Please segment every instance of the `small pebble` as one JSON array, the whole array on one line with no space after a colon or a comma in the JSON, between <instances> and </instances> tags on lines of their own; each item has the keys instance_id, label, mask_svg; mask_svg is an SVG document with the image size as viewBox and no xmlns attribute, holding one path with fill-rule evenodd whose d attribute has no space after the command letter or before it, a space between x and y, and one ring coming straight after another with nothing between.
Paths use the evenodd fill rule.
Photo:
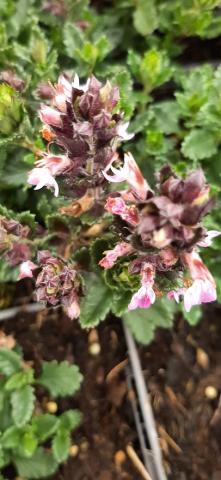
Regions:
<instances>
[{"instance_id":1,"label":"small pebble","mask_svg":"<svg viewBox=\"0 0 221 480\"><path fill-rule=\"evenodd\" d=\"M218 394L218 392L216 388L212 386L207 386L204 391L205 395L208 399L212 400L216 398Z\"/></svg>"},{"instance_id":2,"label":"small pebble","mask_svg":"<svg viewBox=\"0 0 221 480\"><path fill-rule=\"evenodd\" d=\"M80 445L80 449L83 453L87 452L89 445L87 441L83 441Z\"/></svg>"},{"instance_id":3,"label":"small pebble","mask_svg":"<svg viewBox=\"0 0 221 480\"><path fill-rule=\"evenodd\" d=\"M48 412L52 414L57 412L58 408L58 407L57 403L53 401L50 401L46 403L46 408Z\"/></svg>"},{"instance_id":4,"label":"small pebble","mask_svg":"<svg viewBox=\"0 0 221 480\"><path fill-rule=\"evenodd\" d=\"M199 348L197 348L196 355L197 362L199 366L206 370L209 366L209 358L207 354L203 349Z\"/></svg>"},{"instance_id":5,"label":"small pebble","mask_svg":"<svg viewBox=\"0 0 221 480\"><path fill-rule=\"evenodd\" d=\"M79 451L79 446L75 444L73 446L72 444L69 450L69 455L74 458L78 455Z\"/></svg>"},{"instance_id":6,"label":"small pebble","mask_svg":"<svg viewBox=\"0 0 221 480\"><path fill-rule=\"evenodd\" d=\"M126 455L124 451L122 450L120 450L116 452L114 456L114 462L117 467L121 467L121 466L126 460Z\"/></svg>"},{"instance_id":7,"label":"small pebble","mask_svg":"<svg viewBox=\"0 0 221 480\"><path fill-rule=\"evenodd\" d=\"M97 330L95 329L93 329L89 332L88 337L88 343L91 344L95 343L99 343L99 339Z\"/></svg>"},{"instance_id":8,"label":"small pebble","mask_svg":"<svg viewBox=\"0 0 221 480\"><path fill-rule=\"evenodd\" d=\"M89 353L93 356L97 356L99 355L101 351L101 347L99 343L97 342L95 342L89 345Z\"/></svg>"}]
</instances>

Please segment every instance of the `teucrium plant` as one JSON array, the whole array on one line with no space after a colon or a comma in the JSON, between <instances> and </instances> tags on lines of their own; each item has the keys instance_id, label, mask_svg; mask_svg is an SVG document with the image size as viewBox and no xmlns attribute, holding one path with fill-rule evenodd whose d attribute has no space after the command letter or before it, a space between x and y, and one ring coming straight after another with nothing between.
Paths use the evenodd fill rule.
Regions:
<instances>
[{"instance_id":1,"label":"teucrium plant","mask_svg":"<svg viewBox=\"0 0 221 480\"><path fill-rule=\"evenodd\" d=\"M30 238L30 231L19 223L2 217L2 248L6 259L15 265L20 263L20 278L29 277L35 279L36 298L51 305L62 304L70 318L80 318L81 326L88 327L94 325L105 318L110 310L119 315L124 315L129 322L128 310L147 309L164 296L166 302L173 299L179 302L183 297L186 313L194 306L216 300L216 287L213 277L199 256L199 250L210 245L219 232L215 230L207 231L202 222L203 217L209 212L214 202L209 195L210 188L200 167L183 175L178 175L166 164L156 172L156 185L151 188L131 153L126 153L123 159L120 150L120 142L134 139L134 133L127 133L128 123L123 123L123 116L119 108L119 90L108 82L102 84L92 75L82 87L76 74L72 82L67 76L60 76L57 84L51 87L50 105L42 104L39 115L43 123L42 136L49 144L50 151L40 152L36 165L29 173L28 182L38 190L44 187L51 189L56 197L61 193L73 201L59 208L60 215L65 218L70 231L60 242L59 249L50 245L50 235L47 244L48 250L38 250L38 236Z\"/></svg>"},{"instance_id":2,"label":"teucrium plant","mask_svg":"<svg viewBox=\"0 0 221 480\"><path fill-rule=\"evenodd\" d=\"M165 307L164 317L170 326L173 315L173 304L165 297L171 290L181 288L180 276L190 281L187 267L180 258L168 276L168 271L160 274L154 265L157 302L148 310L135 310L128 313L127 307L134 293L138 291L142 272L132 273L130 266L134 254L119 257L112 269L97 266L104 256L103 252L113 250L123 238L118 224L122 219L103 209L109 193L119 188L104 177L103 172L112 175L111 171L106 168L113 153L120 153L111 166L115 169L123 164L123 151L130 150L155 193L159 197L159 190L154 185L154 174L166 163L171 164L174 176L184 180L192 170L203 168L213 197L220 198L220 112L219 100L220 69L205 65L195 68L188 57L189 44L204 38L217 38L221 29L219 1L213 0L158 1L150 0L108 2L107 8L99 1L94 9L89 1L69 1L27 2L27 16L22 18L22 1L5 3L0 8L3 20L1 29L0 96L3 124L0 158L0 200L10 208L1 211L3 229L7 230L4 220L17 220L24 229L22 235L12 232L3 232L3 258L0 265L0 281L13 280L17 277L17 267L22 261L31 262L23 266L21 277L32 272L37 282L37 298L63 305L72 318L77 317L81 307L80 323L84 326L96 325L110 311L127 319L130 325L138 324L143 314L145 326L153 333L153 316L160 323L157 311ZM216 239L208 249L201 250L204 259L215 277L220 293L220 240ZM27 176L37 159L35 169L44 168L39 179L40 170L32 171L31 182L41 186L40 180L60 195L53 197L46 189L36 192L26 186ZM205 217L204 226L213 231L221 230L219 209L214 209L212 215ZM76 89L70 103L70 77L77 71L82 79L82 87ZM133 116L126 138L128 142L120 146L122 126ZM29 209L36 213L40 226L28 215L19 218L17 211ZM138 208L140 221L144 207L127 198L126 205ZM40 120L36 112L41 101L43 106L40 116L45 123L39 135ZM48 107L57 110L57 115L50 119L58 125L52 125L46 116L53 113ZM198 306L186 315L193 323ZM43 266L39 250L47 253L48 259ZM93 78L89 87L87 80L93 70L100 83ZM100 285L100 298L94 295L94 285ZM95 99L100 88L103 92L97 106ZM144 254L139 241L135 255ZM141 228L134 225L131 240L134 244L135 230ZM56 85L56 77L64 70L68 75L62 75ZM179 271L178 285L174 277L174 270ZM109 83L104 85L107 78L112 79L112 94ZM66 86L67 104L61 89ZM95 111L103 103L97 119ZM120 92L120 100L116 96L118 84ZM79 87L75 76L74 86ZM123 224L124 238L127 233ZM50 147L44 146L47 139ZM204 49L196 47L199 53ZM161 223L162 210L159 214Z\"/></svg>"},{"instance_id":3,"label":"teucrium plant","mask_svg":"<svg viewBox=\"0 0 221 480\"><path fill-rule=\"evenodd\" d=\"M0 468L13 464L19 475L26 478L44 478L55 472L59 464L67 459L71 442L71 432L81 423L81 413L78 409L67 410L63 413L56 415L45 411L36 396L36 388L42 387L51 400L60 397L71 396L79 390L82 380L82 376L77 366L64 361L59 363L57 361L43 362L41 374L36 377L34 369L24 362L22 355L15 350L11 350L7 348L0 348L0 371L1 377L0 384Z\"/></svg>"}]
</instances>

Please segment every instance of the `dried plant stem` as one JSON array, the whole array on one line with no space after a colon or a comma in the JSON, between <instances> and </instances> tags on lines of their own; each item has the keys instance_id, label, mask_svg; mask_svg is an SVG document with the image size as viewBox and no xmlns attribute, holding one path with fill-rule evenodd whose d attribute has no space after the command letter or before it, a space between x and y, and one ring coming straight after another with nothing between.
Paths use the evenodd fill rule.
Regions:
<instances>
[{"instance_id":1,"label":"dried plant stem","mask_svg":"<svg viewBox=\"0 0 221 480\"><path fill-rule=\"evenodd\" d=\"M129 445L126 447L126 451L128 456L137 470L143 478L145 480L152 480L152 479L140 459L131 445Z\"/></svg>"},{"instance_id":2,"label":"dried plant stem","mask_svg":"<svg viewBox=\"0 0 221 480\"><path fill-rule=\"evenodd\" d=\"M116 366L112 368L110 372L107 374L106 378L106 382L109 383L114 380L116 376L127 366L128 362L128 360L126 359L124 360L116 365Z\"/></svg>"}]
</instances>

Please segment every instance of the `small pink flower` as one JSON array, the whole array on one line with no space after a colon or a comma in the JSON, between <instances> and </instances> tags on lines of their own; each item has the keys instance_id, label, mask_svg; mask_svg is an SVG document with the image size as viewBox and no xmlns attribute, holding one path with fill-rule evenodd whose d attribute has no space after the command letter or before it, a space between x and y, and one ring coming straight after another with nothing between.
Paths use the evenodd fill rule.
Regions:
<instances>
[{"instance_id":1,"label":"small pink flower","mask_svg":"<svg viewBox=\"0 0 221 480\"><path fill-rule=\"evenodd\" d=\"M148 184L144 178L138 166L131 153L126 153L124 156L124 165L120 169L116 169L116 168L109 164L103 172L103 174L108 181L113 182L119 183L120 182L127 181L132 188L140 199L145 200L147 195L148 190L150 189ZM113 175L109 175L107 172L108 168L112 171ZM113 161L115 161L115 157L113 155Z\"/></svg>"},{"instance_id":2,"label":"small pink flower","mask_svg":"<svg viewBox=\"0 0 221 480\"><path fill-rule=\"evenodd\" d=\"M63 301L62 302L64 306L64 310L71 320L79 317L80 315L80 311L79 300L76 292L73 290L69 296L68 294L67 298L65 297L63 297Z\"/></svg>"},{"instance_id":3,"label":"small pink flower","mask_svg":"<svg viewBox=\"0 0 221 480\"><path fill-rule=\"evenodd\" d=\"M35 186L35 190L38 190L46 186L46 187L53 188L54 190L54 194L57 198L59 192L59 188L57 183L50 171L49 168L45 167L37 167L32 170L29 174L28 179L28 183L34 186Z\"/></svg>"},{"instance_id":4,"label":"small pink flower","mask_svg":"<svg viewBox=\"0 0 221 480\"><path fill-rule=\"evenodd\" d=\"M168 292L167 296L169 300L173 300L174 299L178 304L180 301L180 296L185 294L186 290L185 288L180 288L177 290L173 290Z\"/></svg>"},{"instance_id":5,"label":"small pink flower","mask_svg":"<svg viewBox=\"0 0 221 480\"><path fill-rule=\"evenodd\" d=\"M59 112L55 109L45 105L42 105L40 110L39 112L39 116L42 122L56 127L61 127L62 125L61 113Z\"/></svg>"},{"instance_id":6,"label":"small pink flower","mask_svg":"<svg viewBox=\"0 0 221 480\"><path fill-rule=\"evenodd\" d=\"M186 253L182 255L182 257L184 264L186 264L189 269L192 279L195 280L201 279L210 281L211 283L215 285L215 282L211 274L208 269L205 265L200 257L196 252L192 251L191 253Z\"/></svg>"},{"instance_id":7,"label":"small pink flower","mask_svg":"<svg viewBox=\"0 0 221 480\"><path fill-rule=\"evenodd\" d=\"M56 89L57 88L64 94L67 99L71 100L72 94L72 88L73 84L63 75L60 75L58 79L58 86L54 88ZM76 81L76 85L78 85L78 87L77 86L74 88L78 88L79 87L79 80L78 75L75 75L74 80L74 84Z\"/></svg>"},{"instance_id":8,"label":"small pink flower","mask_svg":"<svg viewBox=\"0 0 221 480\"><path fill-rule=\"evenodd\" d=\"M156 298L155 293L152 287L150 286L142 286L132 297L131 301L128 307L129 310L133 310L137 308L148 308L154 303Z\"/></svg>"},{"instance_id":9,"label":"small pink flower","mask_svg":"<svg viewBox=\"0 0 221 480\"><path fill-rule=\"evenodd\" d=\"M67 156L63 155L58 155L44 154L44 158L36 162L37 167L47 167L50 171L53 176L59 175L60 174L64 171L71 165L71 161Z\"/></svg>"},{"instance_id":10,"label":"small pink flower","mask_svg":"<svg viewBox=\"0 0 221 480\"><path fill-rule=\"evenodd\" d=\"M33 270L34 270L39 267L31 261L29 260L24 262L20 265L19 275L18 278L19 280L25 278L33 278Z\"/></svg>"},{"instance_id":11,"label":"small pink flower","mask_svg":"<svg viewBox=\"0 0 221 480\"><path fill-rule=\"evenodd\" d=\"M134 205L128 206L125 204L124 200L120 197L109 197L107 200L105 207L106 210L113 214L118 215L124 220L130 224L134 226L136 226L138 222L138 212L135 206Z\"/></svg>"},{"instance_id":12,"label":"small pink flower","mask_svg":"<svg viewBox=\"0 0 221 480\"><path fill-rule=\"evenodd\" d=\"M155 292L153 291L154 277L155 272L152 265L147 263L145 263L142 268L141 273L141 288L133 295L130 303L128 306L128 310L133 310L137 308L148 308L155 302L156 298Z\"/></svg>"},{"instance_id":13,"label":"small pink flower","mask_svg":"<svg viewBox=\"0 0 221 480\"><path fill-rule=\"evenodd\" d=\"M221 232L213 230L209 231L208 230L206 237L200 241L198 242L198 246L203 247L208 247L212 245L212 242L213 238L214 238L221 235Z\"/></svg>"},{"instance_id":14,"label":"small pink flower","mask_svg":"<svg viewBox=\"0 0 221 480\"><path fill-rule=\"evenodd\" d=\"M208 280L196 279L193 283L191 287L188 288L184 294L184 306L186 311L189 312L194 305L198 305L215 301L217 297L216 293L216 289L215 285Z\"/></svg>"},{"instance_id":15,"label":"small pink flower","mask_svg":"<svg viewBox=\"0 0 221 480\"><path fill-rule=\"evenodd\" d=\"M114 247L114 249L104 252L105 256L99 263L100 266L106 269L112 268L118 258L129 254L133 252L133 247L125 242L121 242Z\"/></svg>"},{"instance_id":16,"label":"small pink flower","mask_svg":"<svg viewBox=\"0 0 221 480\"><path fill-rule=\"evenodd\" d=\"M127 122L123 124L119 124L117 128L117 133L120 138L124 141L127 141L133 138L134 137L134 133L128 133L127 131L129 124L129 122Z\"/></svg>"},{"instance_id":17,"label":"small pink flower","mask_svg":"<svg viewBox=\"0 0 221 480\"><path fill-rule=\"evenodd\" d=\"M185 253L182 257L184 262L188 267L190 271L191 276L193 280L193 284L185 291L184 296L184 306L187 312L195 305L199 305L203 303L208 303L216 300L217 296L216 291L216 287L215 282L211 274L207 268L202 261L200 257L195 251L189 253Z\"/></svg>"}]
</instances>

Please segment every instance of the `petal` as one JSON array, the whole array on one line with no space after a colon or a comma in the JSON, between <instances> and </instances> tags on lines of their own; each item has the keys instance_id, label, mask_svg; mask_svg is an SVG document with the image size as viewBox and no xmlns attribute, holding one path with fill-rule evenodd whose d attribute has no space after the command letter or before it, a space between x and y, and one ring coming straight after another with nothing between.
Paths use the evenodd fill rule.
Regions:
<instances>
[{"instance_id":1,"label":"petal","mask_svg":"<svg viewBox=\"0 0 221 480\"><path fill-rule=\"evenodd\" d=\"M33 275L32 271L37 268L39 267L31 261L29 259L28 261L22 262L20 266L18 279L28 278L32 278L33 276Z\"/></svg>"},{"instance_id":2,"label":"petal","mask_svg":"<svg viewBox=\"0 0 221 480\"><path fill-rule=\"evenodd\" d=\"M212 243L212 239L216 237L221 235L221 232L214 230L212 230L207 232L207 236L199 242L198 243L199 246L202 247L207 247L211 245Z\"/></svg>"}]
</instances>

